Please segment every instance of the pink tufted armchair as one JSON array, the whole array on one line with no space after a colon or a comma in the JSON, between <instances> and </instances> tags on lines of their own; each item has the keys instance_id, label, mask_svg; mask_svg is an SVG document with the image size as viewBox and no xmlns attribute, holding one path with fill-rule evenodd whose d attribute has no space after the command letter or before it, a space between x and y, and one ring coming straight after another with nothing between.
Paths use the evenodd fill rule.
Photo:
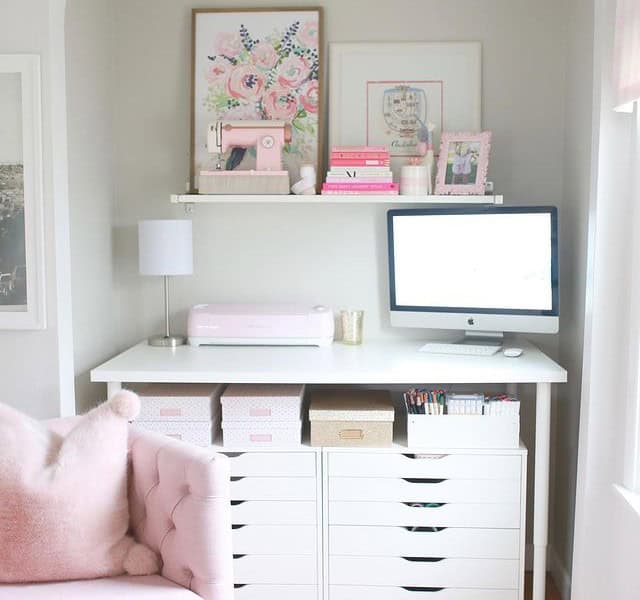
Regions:
<instances>
[{"instance_id":1,"label":"pink tufted armchair","mask_svg":"<svg viewBox=\"0 0 640 600\"><path fill-rule=\"evenodd\" d=\"M133 427L129 435L131 473L129 491L130 520L135 537L160 553L163 563L161 575L137 577L126 576L80 581L12 585L0 585L0 600L108 600L125 598L135 600L233 600L233 590L229 470L227 457ZM52 427L60 431L67 429L72 420L53 422Z\"/></svg>"}]
</instances>

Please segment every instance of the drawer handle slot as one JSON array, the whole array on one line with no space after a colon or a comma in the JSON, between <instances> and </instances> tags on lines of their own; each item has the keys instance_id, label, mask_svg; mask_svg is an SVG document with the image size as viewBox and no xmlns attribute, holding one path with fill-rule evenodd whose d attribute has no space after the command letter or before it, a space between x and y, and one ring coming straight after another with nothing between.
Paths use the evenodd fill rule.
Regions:
<instances>
[{"instance_id":1,"label":"drawer handle slot","mask_svg":"<svg viewBox=\"0 0 640 600\"><path fill-rule=\"evenodd\" d=\"M426 478L402 478L405 482L416 484L438 484L446 481L446 479Z\"/></svg>"},{"instance_id":2,"label":"drawer handle slot","mask_svg":"<svg viewBox=\"0 0 640 600\"><path fill-rule=\"evenodd\" d=\"M243 500L231 500L230 502L232 506L236 506L244 503L245 502L247 501Z\"/></svg>"},{"instance_id":3,"label":"drawer handle slot","mask_svg":"<svg viewBox=\"0 0 640 600\"><path fill-rule=\"evenodd\" d=\"M232 530L240 529L246 527L246 525L244 524L233 524L232 526Z\"/></svg>"},{"instance_id":4,"label":"drawer handle slot","mask_svg":"<svg viewBox=\"0 0 640 600\"><path fill-rule=\"evenodd\" d=\"M439 460L445 458L450 455L444 454L425 454L420 453L416 454L403 454L403 456L410 459L427 460Z\"/></svg>"},{"instance_id":5,"label":"drawer handle slot","mask_svg":"<svg viewBox=\"0 0 640 600\"><path fill-rule=\"evenodd\" d=\"M231 478L230 476L230 481L233 482L239 481L244 479L246 477L242 476L232 476Z\"/></svg>"},{"instance_id":6,"label":"drawer handle slot","mask_svg":"<svg viewBox=\"0 0 640 600\"><path fill-rule=\"evenodd\" d=\"M445 589L446 588L428 587L424 587L404 586L400 586L405 590L411 592L427 592L434 593L439 592Z\"/></svg>"},{"instance_id":7,"label":"drawer handle slot","mask_svg":"<svg viewBox=\"0 0 640 600\"><path fill-rule=\"evenodd\" d=\"M344 429L339 431L339 438L346 440L360 440L364 439L364 431L361 429Z\"/></svg>"},{"instance_id":8,"label":"drawer handle slot","mask_svg":"<svg viewBox=\"0 0 640 600\"><path fill-rule=\"evenodd\" d=\"M413 533L438 533L447 529L447 527L422 527L406 526L402 528Z\"/></svg>"},{"instance_id":9,"label":"drawer handle slot","mask_svg":"<svg viewBox=\"0 0 640 600\"><path fill-rule=\"evenodd\" d=\"M446 505L446 503L436 503L426 502L422 503L412 502L403 502L403 504L409 507L414 508L440 508Z\"/></svg>"},{"instance_id":10,"label":"drawer handle slot","mask_svg":"<svg viewBox=\"0 0 640 600\"><path fill-rule=\"evenodd\" d=\"M235 458L243 455L244 454L246 453L242 452L223 452L227 457L231 458Z\"/></svg>"},{"instance_id":11,"label":"drawer handle slot","mask_svg":"<svg viewBox=\"0 0 640 600\"><path fill-rule=\"evenodd\" d=\"M246 554L233 554L233 559L240 559L246 556Z\"/></svg>"},{"instance_id":12,"label":"drawer handle slot","mask_svg":"<svg viewBox=\"0 0 640 600\"><path fill-rule=\"evenodd\" d=\"M248 584L234 584L234 589L237 589L245 587Z\"/></svg>"},{"instance_id":13,"label":"drawer handle slot","mask_svg":"<svg viewBox=\"0 0 640 600\"><path fill-rule=\"evenodd\" d=\"M404 560L412 562L427 562L432 563L439 562L445 560L444 557L400 557Z\"/></svg>"}]
</instances>

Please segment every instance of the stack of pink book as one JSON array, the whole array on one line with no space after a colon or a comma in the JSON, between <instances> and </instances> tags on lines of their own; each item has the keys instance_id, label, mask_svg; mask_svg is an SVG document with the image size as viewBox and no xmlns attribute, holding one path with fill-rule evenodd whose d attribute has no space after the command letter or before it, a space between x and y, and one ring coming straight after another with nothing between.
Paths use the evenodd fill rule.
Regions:
<instances>
[{"instance_id":1,"label":"stack of pink book","mask_svg":"<svg viewBox=\"0 0 640 600\"><path fill-rule=\"evenodd\" d=\"M392 173L389 167L389 150L384 146L341 146L332 148L330 158L330 168L322 188L322 194L335 195L351 194L372 195L383 195L398 194L398 184L392 182Z\"/></svg>"}]
</instances>

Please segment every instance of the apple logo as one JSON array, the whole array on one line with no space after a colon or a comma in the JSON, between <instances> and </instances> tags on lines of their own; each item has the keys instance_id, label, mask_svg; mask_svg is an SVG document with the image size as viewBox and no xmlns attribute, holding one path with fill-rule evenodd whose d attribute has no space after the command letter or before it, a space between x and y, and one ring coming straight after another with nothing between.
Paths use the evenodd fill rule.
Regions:
<instances>
[{"instance_id":1,"label":"apple logo","mask_svg":"<svg viewBox=\"0 0 640 600\"><path fill-rule=\"evenodd\" d=\"M471 317L467 319L467 324L471 326L475 325L475 322L473 317Z\"/></svg>"}]
</instances>

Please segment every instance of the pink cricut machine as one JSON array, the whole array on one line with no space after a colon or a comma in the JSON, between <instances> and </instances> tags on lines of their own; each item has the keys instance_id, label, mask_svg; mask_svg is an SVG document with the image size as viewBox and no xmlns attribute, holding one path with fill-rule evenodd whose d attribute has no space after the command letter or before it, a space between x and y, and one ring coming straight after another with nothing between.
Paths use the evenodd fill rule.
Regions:
<instances>
[{"instance_id":1,"label":"pink cricut machine","mask_svg":"<svg viewBox=\"0 0 640 600\"><path fill-rule=\"evenodd\" d=\"M200 304L191 308L188 319L188 342L191 346L212 345L285 345L326 346L332 344L334 333L334 319L332 310L320 305L312 306L288 304L267 305L263 304Z\"/></svg>"},{"instance_id":2,"label":"pink cricut machine","mask_svg":"<svg viewBox=\"0 0 640 600\"><path fill-rule=\"evenodd\" d=\"M199 172L199 194L289 194L289 173L282 167L282 152L284 145L291 141L291 125L283 121L273 120L221 120L209 125L207 133L207 151L218 156L216 170L204 170ZM234 170L242 160L247 148L256 148L256 168L249 170ZM231 150L229 158L226 162L226 169L222 169L220 157Z\"/></svg>"}]
</instances>

